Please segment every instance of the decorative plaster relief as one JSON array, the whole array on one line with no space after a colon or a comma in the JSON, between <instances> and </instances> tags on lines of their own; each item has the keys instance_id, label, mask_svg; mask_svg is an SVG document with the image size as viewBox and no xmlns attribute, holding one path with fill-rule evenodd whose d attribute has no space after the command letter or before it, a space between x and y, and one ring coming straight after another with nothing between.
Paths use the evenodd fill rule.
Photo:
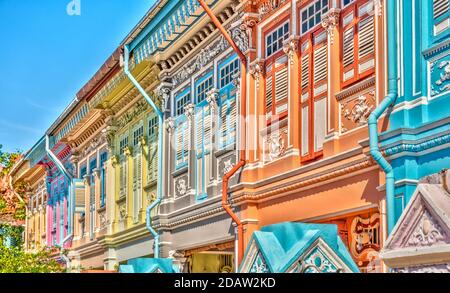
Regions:
<instances>
[{"instance_id":1,"label":"decorative plaster relief","mask_svg":"<svg viewBox=\"0 0 450 293\"><path fill-rule=\"evenodd\" d=\"M175 88L177 86L192 76L195 72L199 70L205 66L210 62L217 56L224 51L229 47L228 43L222 35L218 40L209 46L201 50L196 56L193 61L183 66L178 72L173 75L173 82Z\"/></svg>"},{"instance_id":2,"label":"decorative plaster relief","mask_svg":"<svg viewBox=\"0 0 450 293\"><path fill-rule=\"evenodd\" d=\"M269 273L269 270L267 265L260 251L258 253L250 269L249 273Z\"/></svg>"},{"instance_id":3,"label":"decorative plaster relief","mask_svg":"<svg viewBox=\"0 0 450 293\"><path fill-rule=\"evenodd\" d=\"M265 137L264 137L265 163L273 161L283 156L285 153L287 146L286 146L288 131L287 127L282 128L282 129L272 132Z\"/></svg>"},{"instance_id":4,"label":"decorative plaster relief","mask_svg":"<svg viewBox=\"0 0 450 293\"><path fill-rule=\"evenodd\" d=\"M257 1L260 2L258 9L259 18L260 20L280 7L285 3L289 1L290 0L268 0L264 1Z\"/></svg>"},{"instance_id":5,"label":"decorative plaster relief","mask_svg":"<svg viewBox=\"0 0 450 293\"><path fill-rule=\"evenodd\" d=\"M336 28L339 24L340 14L341 10L337 8L331 8L327 13L322 16L322 20L321 24L323 28L327 31L327 33L330 37L330 44L334 44L334 32Z\"/></svg>"},{"instance_id":6,"label":"decorative plaster relief","mask_svg":"<svg viewBox=\"0 0 450 293\"><path fill-rule=\"evenodd\" d=\"M433 97L444 93L450 91L450 60L442 60L445 59L449 59L450 55L447 56L438 60L434 61L430 63L431 87L431 97Z\"/></svg>"},{"instance_id":7,"label":"decorative plaster relief","mask_svg":"<svg viewBox=\"0 0 450 293\"><path fill-rule=\"evenodd\" d=\"M188 184L188 179L187 175L185 175L180 177L175 180L175 191L176 197L181 197L187 194Z\"/></svg>"},{"instance_id":8,"label":"decorative plaster relief","mask_svg":"<svg viewBox=\"0 0 450 293\"><path fill-rule=\"evenodd\" d=\"M330 260L319 247L316 247L304 260L301 264L303 273L335 273L339 271L336 265L331 262Z\"/></svg>"},{"instance_id":9,"label":"decorative plaster relief","mask_svg":"<svg viewBox=\"0 0 450 293\"><path fill-rule=\"evenodd\" d=\"M236 163L236 158L235 154L233 154L228 156L227 156L220 159L219 162L218 166L219 174L219 178L223 178L223 177L226 173L230 172L233 167Z\"/></svg>"},{"instance_id":10,"label":"decorative plaster relief","mask_svg":"<svg viewBox=\"0 0 450 293\"><path fill-rule=\"evenodd\" d=\"M133 108L126 112L118 119L117 124L119 128L122 128L128 124L141 114L145 112L148 108L149 106L147 102L143 100L141 100L137 102Z\"/></svg>"},{"instance_id":11,"label":"decorative plaster relief","mask_svg":"<svg viewBox=\"0 0 450 293\"><path fill-rule=\"evenodd\" d=\"M438 244L446 244L446 237L445 233L442 228L432 216L425 208L418 224L406 243L406 247L417 247L430 246Z\"/></svg>"},{"instance_id":12,"label":"decorative plaster relief","mask_svg":"<svg viewBox=\"0 0 450 293\"><path fill-rule=\"evenodd\" d=\"M375 91L371 91L366 93L355 97L346 99L340 102L341 122L341 133L344 133L355 128L362 126L366 124L369 116L375 108Z\"/></svg>"}]
</instances>

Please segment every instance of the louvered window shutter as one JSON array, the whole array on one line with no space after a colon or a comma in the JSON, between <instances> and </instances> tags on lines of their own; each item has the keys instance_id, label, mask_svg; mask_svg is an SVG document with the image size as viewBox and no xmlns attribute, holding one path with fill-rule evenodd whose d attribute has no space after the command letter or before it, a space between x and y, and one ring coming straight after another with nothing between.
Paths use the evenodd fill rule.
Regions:
<instances>
[{"instance_id":1,"label":"louvered window shutter","mask_svg":"<svg viewBox=\"0 0 450 293\"><path fill-rule=\"evenodd\" d=\"M313 67L314 81L314 97L317 97L327 93L327 84L328 68L327 63L328 59L326 38L325 40L315 46L314 55Z\"/></svg>"},{"instance_id":2,"label":"louvered window shutter","mask_svg":"<svg viewBox=\"0 0 450 293\"><path fill-rule=\"evenodd\" d=\"M375 64L375 29L374 16L370 15L363 19L358 23L358 58L359 62L358 73L360 74L372 68L374 68Z\"/></svg>"},{"instance_id":3,"label":"louvered window shutter","mask_svg":"<svg viewBox=\"0 0 450 293\"><path fill-rule=\"evenodd\" d=\"M266 106L265 104L266 110L266 119L269 120L270 120L272 116L273 102L273 79L271 75L266 77Z\"/></svg>"},{"instance_id":4,"label":"louvered window shutter","mask_svg":"<svg viewBox=\"0 0 450 293\"><path fill-rule=\"evenodd\" d=\"M204 146L205 150L204 151L208 153L209 152L211 148L212 134L212 123L211 110L209 105L208 105L204 107L204 126L203 124L204 130Z\"/></svg>"},{"instance_id":5,"label":"louvered window shutter","mask_svg":"<svg viewBox=\"0 0 450 293\"><path fill-rule=\"evenodd\" d=\"M195 117L195 134L196 150L197 156L201 156L203 153L203 146L204 142L203 131L203 117L204 115L203 108L199 108L201 109L198 109L196 114Z\"/></svg>"},{"instance_id":6,"label":"louvered window shutter","mask_svg":"<svg viewBox=\"0 0 450 293\"><path fill-rule=\"evenodd\" d=\"M433 0L433 15L434 25L433 34L436 36L447 30L450 26L450 9L449 11L450 1L448 0Z\"/></svg>"},{"instance_id":7,"label":"louvered window shutter","mask_svg":"<svg viewBox=\"0 0 450 293\"><path fill-rule=\"evenodd\" d=\"M355 76L354 65L355 60L355 56L354 52L355 48L354 27L349 27L351 28L346 29L343 34L343 64L344 70L343 75L344 73L343 80L344 82L349 80Z\"/></svg>"},{"instance_id":8,"label":"louvered window shutter","mask_svg":"<svg viewBox=\"0 0 450 293\"><path fill-rule=\"evenodd\" d=\"M184 153L183 149L185 145L184 136L184 132L183 134L184 128L184 123L180 123L176 129L175 135L176 151L176 165L177 167L183 164L184 160Z\"/></svg>"},{"instance_id":9,"label":"louvered window shutter","mask_svg":"<svg viewBox=\"0 0 450 293\"><path fill-rule=\"evenodd\" d=\"M343 74L342 81L344 86L349 84L372 73L375 66L375 22L374 9L372 1L363 1L350 6L344 11L342 21L344 29L343 32L342 58Z\"/></svg>"},{"instance_id":10,"label":"louvered window shutter","mask_svg":"<svg viewBox=\"0 0 450 293\"><path fill-rule=\"evenodd\" d=\"M221 148L226 146L227 142L226 138L227 136L227 119L228 105L227 101L223 101L220 110L220 144Z\"/></svg>"},{"instance_id":11,"label":"louvered window shutter","mask_svg":"<svg viewBox=\"0 0 450 293\"><path fill-rule=\"evenodd\" d=\"M276 80L275 87L276 114L279 115L287 111L288 97L288 71L287 66L283 65L284 67L275 73L275 82Z\"/></svg>"}]
</instances>

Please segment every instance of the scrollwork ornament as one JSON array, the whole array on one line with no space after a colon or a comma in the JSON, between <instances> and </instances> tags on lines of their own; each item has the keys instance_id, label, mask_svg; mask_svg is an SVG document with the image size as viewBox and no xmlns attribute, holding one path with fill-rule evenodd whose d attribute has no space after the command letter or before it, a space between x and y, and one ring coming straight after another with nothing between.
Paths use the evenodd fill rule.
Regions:
<instances>
[{"instance_id":1,"label":"scrollwork ornament","mask_svg":"<svg viewBox=\"0 0 450 293\"><path fill-rule=\"evenodd\" d=\"M339 21L340 15L341 10L337 8L331 8L327 13L322 16L322 20L321 24L322 26L330 37L330 44L334 44L334 32L335 28L339 25Z\"/></svg>"}]
</instances>

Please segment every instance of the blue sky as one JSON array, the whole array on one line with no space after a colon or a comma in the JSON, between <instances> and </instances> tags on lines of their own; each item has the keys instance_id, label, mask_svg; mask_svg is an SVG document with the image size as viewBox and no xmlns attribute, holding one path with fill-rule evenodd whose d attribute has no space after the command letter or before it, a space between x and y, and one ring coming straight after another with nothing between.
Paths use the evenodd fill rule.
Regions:
<instances>
[{"instance_id":1,"label":"blue sky","mask_svg":"<svg viewBox=\"0 0 450 293\"><path fill-rule=\"evenodd\" d=\"M71 0L0 0L0 141L4 150L11 151L18 149L25 151L32 147L75 96L75 95L100 67L153 4L155 0L81 0L81 16L68 16L66 9Z\"/></svg>"}]
</instances>

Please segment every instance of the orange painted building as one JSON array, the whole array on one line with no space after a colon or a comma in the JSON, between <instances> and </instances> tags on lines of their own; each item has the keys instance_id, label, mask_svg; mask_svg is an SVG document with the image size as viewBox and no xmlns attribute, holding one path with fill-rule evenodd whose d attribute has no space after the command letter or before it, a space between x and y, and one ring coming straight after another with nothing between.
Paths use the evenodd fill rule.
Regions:
<instances>
[{"instance_id":1,"label":"orange painted building","mask_svg":"<svg viewBox=\"0 0 450 293\"><path fill-rule=\"evenodd\" d=\"M240 211L240 218L244 225L244 246L248 243L253 232L264 226L287 221L295 222L333 223L338 225L340 235L362 271L381 270L377 255L386 237L384 212L383 175L370 157L367 121L368 116L385 94L385 34L384 7L380 1L364 0L306 0L302 1L247 1L244 5L244 15L241 27L248 33L250 46L245 53L250 61L250 71L247 88L247 112L246 129L246 152L248 160L239 184L231 188L232 205Z\"/></svg>"}]
</instances>

